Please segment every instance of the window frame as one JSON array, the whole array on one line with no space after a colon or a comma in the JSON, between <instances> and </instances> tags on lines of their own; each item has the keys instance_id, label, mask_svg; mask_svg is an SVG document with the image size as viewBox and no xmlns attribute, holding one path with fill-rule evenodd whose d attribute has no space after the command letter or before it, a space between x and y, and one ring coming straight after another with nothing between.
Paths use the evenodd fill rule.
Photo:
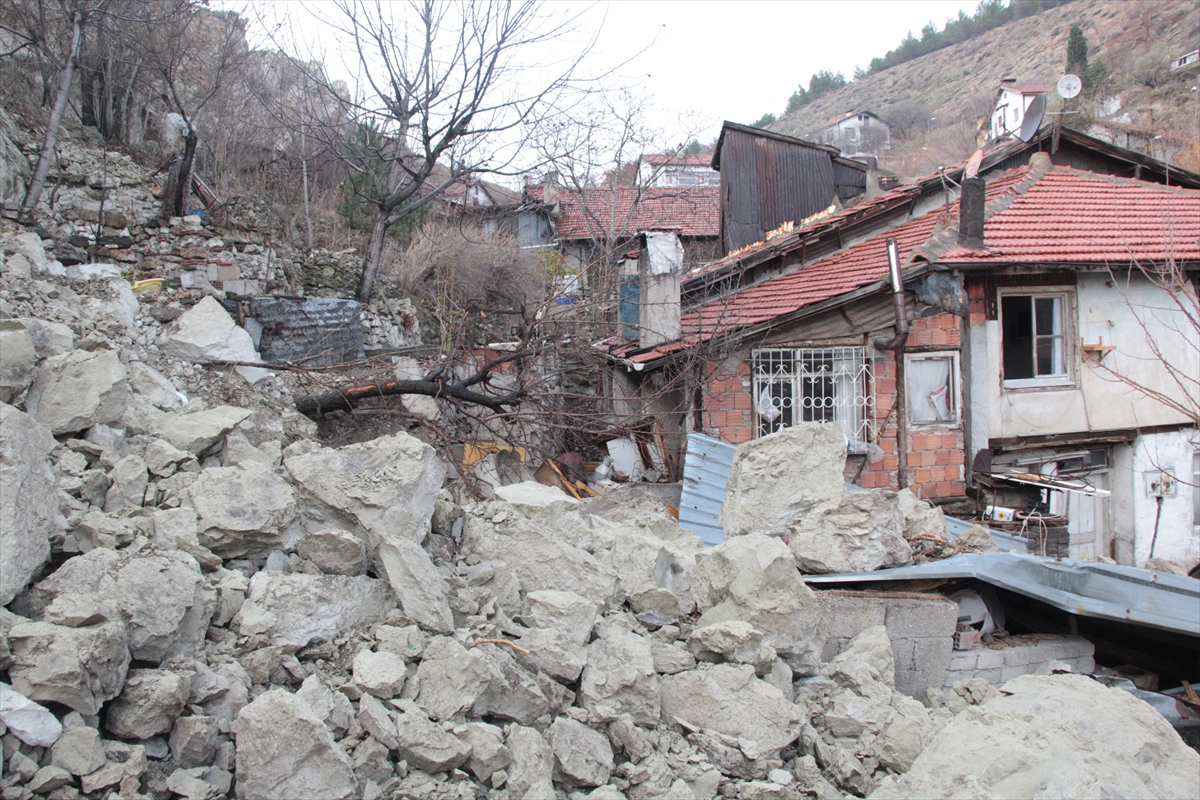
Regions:
<instances>
[{"instance_id":1,"label":"window frame","mask_svg":"<svg viewBox=\"0 0 1200 800\"><path fill-rule=\"evenodd\" d=\"M999 369L1002 388L1006 391L1018 391L1077 387L1078 381L1076 334L1075 286L1032 287L1016 286L997 290L996 310L999 327ZM1031 297L1031 307L1037 298L1056 297L1061 298L1062 358L1064 373L1025 378L1009 379L1004 374L1005 331L1003 302L1006 297ZM1036 370L1036 349L1037 333L1035 327L1032 340L1034 349L1033 356ZM1036 321L1036 309L1032 309Z\"/></svg>"},{"instance_id":2,"label":"window frame","mask_svg":"<svg viewBox=\"0 0 1200 800\"><path fill-rule=\"evenodd\" d=\"M960 353L954 350L905 353L905 386L906 412L909 425L923 427L958 427L962 423L960 361ZM913 362L924 360L950 360L949 386L952 412L952 417L948 420L916 420L913 416L914 405L908 383L912 373L910 368Z\"/></svg>"},{"instance_id":3,"label":"window frame","mask_svg":"<svg viewBox=\"0 0 1200 800\"><path fill-rule=\"evenodd\" d=\"M805 360L827 359L835 363L851 363L851 375L833 372L835 395L831 398L834 417L831 421L839 425L847 439L851 453L866 452L874 440L874 409L875 405L873 363L867 348L859 345L830 345L825 347L771 347L752 350L751 357L753 420L753 437L759 438L782 429L785 425L776 426L776 420L766 420L759 412L762 393L766 387L778 384L783 394L789 395L791 424L803 420L805 405L803 389L805 382L824 377L821 373L807 375L797 366ZM852 403L855 410L851 416L841 419L836 418L837 410L836 390L838 376L851 378L856 388ZM791 365L788 371L763 371L763 359L776 358L781 365L785 359ZM843 401L841 405L843 410L850 407ZM856 448L854 442L859 442L862 446Z\"/></svg>"}]
</instances>

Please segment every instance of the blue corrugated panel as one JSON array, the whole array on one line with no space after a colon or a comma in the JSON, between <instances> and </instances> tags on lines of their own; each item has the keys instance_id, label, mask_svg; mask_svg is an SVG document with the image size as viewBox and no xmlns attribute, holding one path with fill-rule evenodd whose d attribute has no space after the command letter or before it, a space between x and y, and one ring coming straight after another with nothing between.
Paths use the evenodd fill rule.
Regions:
<instances>
[{"instance_id":1,"label":"blue corrugated panel","mask_svg":"<svg viewBox=\"0 0 1200 800\"><path fill-rule=\"evenodd\" d=\"M679 521L682 526L700 536L706 545L713 546L725 541L725 533L720 524L720 513L731 468L735 446L698 433L690 433L688 437L679 514Z\"/></svg>"}]
</instances>

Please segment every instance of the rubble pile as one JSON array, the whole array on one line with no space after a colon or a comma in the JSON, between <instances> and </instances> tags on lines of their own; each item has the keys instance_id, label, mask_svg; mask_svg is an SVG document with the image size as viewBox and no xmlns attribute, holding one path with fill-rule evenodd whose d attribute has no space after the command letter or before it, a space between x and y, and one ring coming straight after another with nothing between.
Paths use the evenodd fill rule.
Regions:
<instances>
[{"instance_id":1,"label":"rubble pile","mask_svg":"<svg viewBox=\"0 0 1200 800\"><path fill-rule=\"evenodd\" d=\"M1154 769L1148 791L1171 797L1200 761L1165 724L1129 710L1129 696L1070 676L1025 678L1006 696L979 679L916 700L896 691L893 649L884 626L868 627L822 664L821 611L799 568L818 561L830 568L905 558L901 501L882 492L832 496L829 487L792 503L789 545L753 517L725 544L706 550L655 498L632 487L576 502L550 502L524 491L505 501L470 502L433 447L404 432L334 449L316 440L313 424L292 411L286 384L259 368L205 369L195 358L255 357L254 344L212 297L185 308L133 292L124 267L60 271L35 231L0 231L0 568L0 798L250 800L382 798L798 798L901 796L951 796L982 756L954 754L987 736L994 751L1017 753L1007 773L1000 763L970 779L977 795L1048 781L1053 793L1129 793L1130 780ZM848 523L859 531L847 555L797 545ZM762 459L743 465L738 490L766 505L752 474L773 468ZM1095 780L1069 765L1082 755L1110 762ZM796 447L826 435L817 430L794 433ZM1102 726L1087 726L1081 711L1106 714ZM1046 708L1062 719L1041 725Z\"/></svg>"}]
</instances>

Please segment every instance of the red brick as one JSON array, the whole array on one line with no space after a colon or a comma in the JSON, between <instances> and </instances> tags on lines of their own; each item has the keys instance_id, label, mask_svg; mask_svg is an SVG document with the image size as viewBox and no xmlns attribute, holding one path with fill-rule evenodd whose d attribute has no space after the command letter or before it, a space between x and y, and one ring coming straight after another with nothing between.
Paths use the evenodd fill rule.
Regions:
<instances>
[{"instance_id":1,"label":"red brick","mask_svg":"<svg viewBox=\"0 0 1200 800\"><path fill-rule=\"evenodd\" d=\"M751 395L745 392L742 392L734 397L734 408L746 410L752 408Z\"/></svg>"}]
</instances>

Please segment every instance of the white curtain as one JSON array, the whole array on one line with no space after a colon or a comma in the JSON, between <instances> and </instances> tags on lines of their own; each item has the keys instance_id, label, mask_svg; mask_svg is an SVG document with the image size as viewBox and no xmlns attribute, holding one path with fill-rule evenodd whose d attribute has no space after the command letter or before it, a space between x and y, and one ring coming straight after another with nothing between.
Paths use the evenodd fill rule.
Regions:
<instances>
[{"instance_id":1,"label":"white curtain","mask_svg":"<svg viewBox=\"0 0 1200 800\"><path fill-rule=\"evenodd\" d=\"M953 406L953 395L950 379L952 359L948 358L912 359L908 365L907 383L911 417L914 422L952 422L955 418L955 410Z\"/></svg>"}]
</instances>

